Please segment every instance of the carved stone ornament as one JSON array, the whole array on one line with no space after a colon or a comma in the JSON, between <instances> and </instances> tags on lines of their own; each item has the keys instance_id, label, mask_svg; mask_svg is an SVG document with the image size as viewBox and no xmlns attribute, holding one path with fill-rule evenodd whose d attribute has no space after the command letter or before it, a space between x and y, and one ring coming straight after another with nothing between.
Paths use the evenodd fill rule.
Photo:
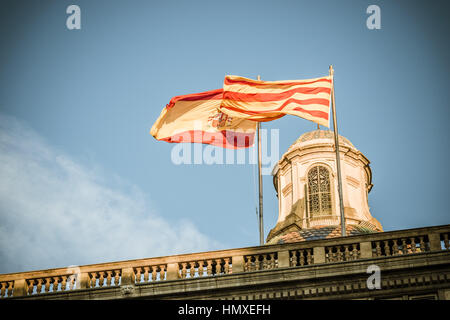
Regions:
<instances>
[{"instance_id":1,"label":"carved stone ornament","mask_svg":"<svg viewBox=\"0 0 450 320\"><path fill-rule=\"evenodd\" d=\"M123 285L125 286L121 286L121 291L122 295L128 295L133 293L134 291L134 286L132 285Z\"/></svg>"}]
</instances>

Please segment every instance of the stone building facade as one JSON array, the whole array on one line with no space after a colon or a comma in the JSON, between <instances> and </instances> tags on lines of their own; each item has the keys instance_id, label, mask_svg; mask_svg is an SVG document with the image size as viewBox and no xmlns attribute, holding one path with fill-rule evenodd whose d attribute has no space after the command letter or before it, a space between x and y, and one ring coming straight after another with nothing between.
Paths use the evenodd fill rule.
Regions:
<instances>
[{"instance_id":1,"label":"stone building facade","mask_svg":"<svg viewBox=\"0 0 450 320\"><path fill-rule=\"evenodd\" d=\"M268 235L266 244L261 246L96 264L77 267L33 271L0 275L0 299L231 299L236 300L269 299L398 299L402 300L431 299L450 300L450 225L384 232L380 223L372 216L368 203L368 195L373 185L369 160L344 137L339 137L342 167L344 206L347 236L341 237L333 132L316 130L301 135L282 157L273 171L274 186L279 200L279 210L277 223Z\"/></svg>"}]
</instances>

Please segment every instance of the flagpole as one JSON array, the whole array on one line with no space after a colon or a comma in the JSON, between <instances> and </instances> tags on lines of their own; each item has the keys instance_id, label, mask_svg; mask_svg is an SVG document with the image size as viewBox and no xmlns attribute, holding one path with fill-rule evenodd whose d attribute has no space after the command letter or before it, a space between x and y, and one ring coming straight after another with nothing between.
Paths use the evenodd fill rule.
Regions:
<instances>
[{"instance_id":1,"label":"flagpole","mask_svg":"<svg viewBox=\"0 0 450 320\"><path fill-rule=\"evenodd\" d=\"M331 92L332 104L333 122L334 130L335 145L336 157L337 175L338 179L338 186L339 202L341 222L341 235L346 237L346 227L344 211L343 198L342 185L341 168L340 166L339 139L337 123L337 119L335 105L334 81L334 71L332 65L330 65L329 70L329 74L332 78L332 88Z\"/></svg>"},{"instance_id":2,"label":"flagpole","mask_svg":"<svg viewBox=\"0 0 450 320\"><path fill-rule=\"evenodd\" d=\"M259 213L258 217L259 221L259 232L260 246L264 245L264 238L263 217L263 191L261 169L261 161L262 157L261 148L260 127L260 122L258 122L257 125L258 147L258 166L259 188ZM258 74L257 80L260 81L260 77Z\"/></svg>"}]
</instances>

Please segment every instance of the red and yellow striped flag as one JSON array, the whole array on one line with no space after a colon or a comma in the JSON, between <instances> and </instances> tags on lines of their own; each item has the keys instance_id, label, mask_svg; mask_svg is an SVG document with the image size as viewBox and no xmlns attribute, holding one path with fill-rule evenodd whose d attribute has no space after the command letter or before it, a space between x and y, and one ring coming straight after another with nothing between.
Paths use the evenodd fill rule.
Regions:
<instances>
[{"instance_id":1,"label":"red and yellow striped flag","mask_svg":"<svg viewBox=\"0 0 450 320\"><path fill-rule=\"evenodd\" d=\"M150 132L155 139L165 141L172 143L202 143L232 149L251 147L254 143L254 139L256 128L256 122L239 118L229 116L219 111L220 106L223 94L223 89L218 89L205 92L176 96L171 99L169 104L164 108L152 127Z\"/></svg>"},{"instance_id":2,"label":"red and yellow striped flag","mask_svg":"<svg viewBox=\"0 0 450 320\"><path fill-rule=\"evenodd\" d=\"M307 80L277 81L260 81L237 76L226 76L224 81L222 102L220 108L221 111L232 117L237 117L261 122L275 120L287 114L294 115L314 122L329 128L330 99L332 84L332 76L329 76Z\"/></svg>"}]
</instances>

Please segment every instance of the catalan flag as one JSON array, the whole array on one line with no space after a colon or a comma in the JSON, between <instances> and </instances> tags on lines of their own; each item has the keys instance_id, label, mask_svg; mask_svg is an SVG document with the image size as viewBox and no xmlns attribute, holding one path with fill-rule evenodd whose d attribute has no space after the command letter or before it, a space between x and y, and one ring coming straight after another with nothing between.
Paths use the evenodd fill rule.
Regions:
<instances>
[{"instance_id":1,"label":"catalan flag","mask_svg":"<svg viewBox=\"0 0 450 320\"><path fill-rule=\"evenodd\" d=\"M287 114L294 115L314 122L329 128L330 101L332 82L332 76L329 76L306 80L266 81L254 80L237 76L226 76L224 81L223 90L223 97L220 110L229 116L262 122L274 120L279 118Z\"/></svg>"},{"instance_id":2,"label":"catalan flag","mask_svg":"<svg viewBox=\"0 0 450 320\"><path fill-rule=\"evenodd\" d=\"M171 99L169 104L163 109L159 117L152 127L150 132L155 139L165 141L172 143L200 143L213 145L231 149L245 148L253 146L257 122L230 116L219 111L220 106L223 94L223 89L218 89L205 92L176 96Z\"/></svg>"}]
</instances>

